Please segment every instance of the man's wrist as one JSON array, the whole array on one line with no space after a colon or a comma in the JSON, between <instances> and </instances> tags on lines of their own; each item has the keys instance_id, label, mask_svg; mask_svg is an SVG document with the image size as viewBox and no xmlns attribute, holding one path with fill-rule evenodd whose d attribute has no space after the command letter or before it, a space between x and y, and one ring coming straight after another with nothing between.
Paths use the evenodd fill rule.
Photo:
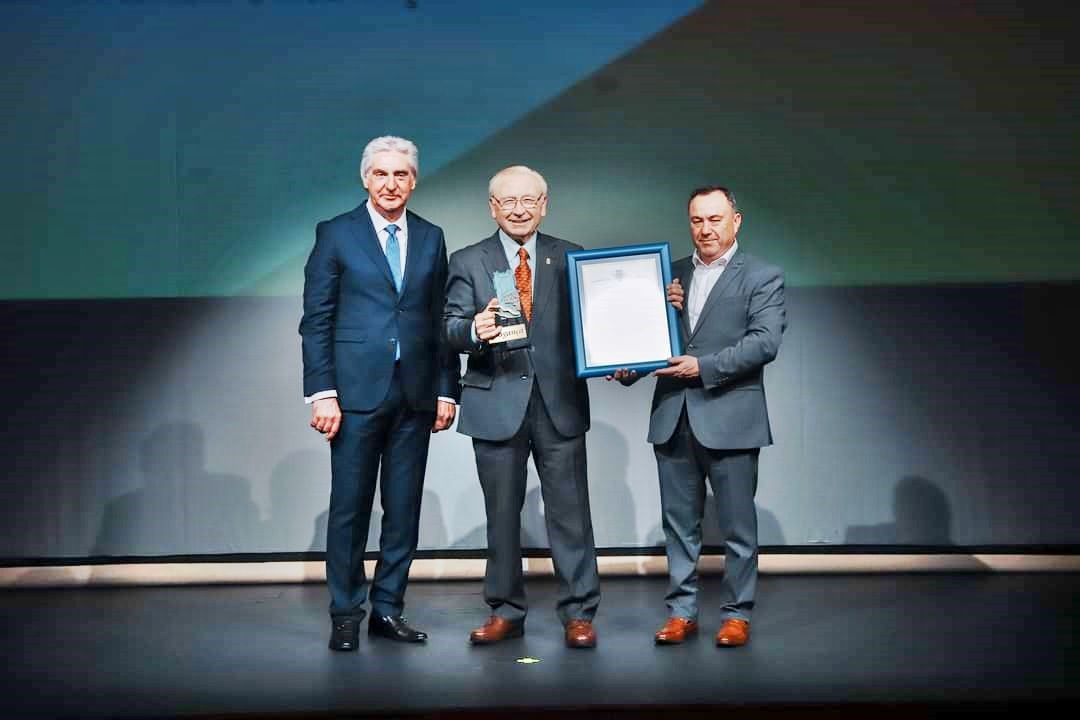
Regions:
<instances>
[{"instance_id":1,"label":"man's wrist","mask_svg":"<svg viewBox=\"0 0 1080 720\"><path fill-rule=\"evenodd\" d=\"M304 399L306 404L311 404L319 400L330 398L337 398L338 394L336 389L329 389L314 393L310 396L306 396Z\"/></svg>"},{"instance_id":2,"label":"man's wrist","mask_svg":"<svg viewBox=\"0 0 1080 720\"><path fill-rule=\"evenodd\" d=\"M488 346L488 342L480 339L476 329L476 322L475 318L470 328L470 336L474 346L474 350L482 350Z\"/></svg>"}]
</instances>

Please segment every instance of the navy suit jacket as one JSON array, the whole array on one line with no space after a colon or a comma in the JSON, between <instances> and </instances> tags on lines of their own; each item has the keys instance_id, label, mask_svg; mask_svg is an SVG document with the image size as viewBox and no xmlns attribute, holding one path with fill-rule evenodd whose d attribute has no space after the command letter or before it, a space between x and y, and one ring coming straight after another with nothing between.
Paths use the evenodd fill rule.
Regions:
<instances>
[{"instance_id":1,"label":"navy suit jacket","mask_svg":"<svg viewBox=\"0 0 1080 720\"><path fill-rule=\"evenodd\" d=\"M304 312L299 329L302 339L304 395L309 396L322 390L336 389L341 408L346 411L371 411L385 399L394 370L395 344L400 342L400 377L406 399L415 410L435 410L437 396L459 398L459 356L441 341L441 320L448 264L443 230L411 212L407 212L408 241L402 292L395 289L392 274L366 207L362 206L317 225L315 245L305 266Z\"/></svg>"}]
</instances>

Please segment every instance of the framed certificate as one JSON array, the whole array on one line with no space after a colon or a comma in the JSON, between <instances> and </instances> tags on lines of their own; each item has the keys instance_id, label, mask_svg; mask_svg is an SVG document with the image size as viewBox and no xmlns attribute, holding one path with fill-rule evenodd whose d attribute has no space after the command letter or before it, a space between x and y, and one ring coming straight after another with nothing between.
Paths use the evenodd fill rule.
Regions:
<instances>
[{"instance_id":1,"label":"framed certificate","mask_svg":"<svg viewBox=\"0 0 1080 720\"><path fill-rule=\"evenodd\" d=\"M681 354L676 312L666 299L666 287L671 281L670 250L664 243L567 252L567 263L577 375L581 377L604 376L622 368L646 372L668 365L668 358Z\"/></svg>"}]
</instances>

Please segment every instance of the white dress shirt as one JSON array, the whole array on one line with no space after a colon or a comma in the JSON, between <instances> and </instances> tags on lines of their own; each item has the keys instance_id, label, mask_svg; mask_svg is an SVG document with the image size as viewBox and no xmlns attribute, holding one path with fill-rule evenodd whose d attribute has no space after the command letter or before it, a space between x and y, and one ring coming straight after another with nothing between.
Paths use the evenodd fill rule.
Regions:
<instances>
[{"instance_id":1,"label":"white dress shirt","mask_svg":"<svg viewBox=\"0 0 1080 720\"><path fill-rule=\"evenodd\" d=\"M712 290L738 248L737 240L722 256L707 264L701 260L696 250L692 255L693 274L686 306L691 333L695 329L702 310Z\"/></svg>"},{"instance_id":2,"label":"white dress shirt","mask_svg":"<svg viewBox=\"0 0 1080 720\"><path fill-rule=\"evenodd\" d=\"M404 209L400 218L392 223L377 212L368 199L366 206L382 250L385 256L389 236L387 226L394 223L398 229L395 233L398 241L399 249L399 265L403 279L405 274L406 252L408 238L407 213Z\"/></svg>"}]
</instances>

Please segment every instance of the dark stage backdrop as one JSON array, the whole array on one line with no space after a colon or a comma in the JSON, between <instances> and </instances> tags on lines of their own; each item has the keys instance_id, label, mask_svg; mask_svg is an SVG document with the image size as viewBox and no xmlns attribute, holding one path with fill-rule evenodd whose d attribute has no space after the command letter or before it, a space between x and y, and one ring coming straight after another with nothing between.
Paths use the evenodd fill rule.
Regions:
<instances>
[{"instance_id":1,"label":"dark stage backdrop","mask_svg":"<svg viewBox=\"0 0 1080 720\"><path fill-rule=\"evenodd\" d=\"M485 183L499 167L522 162L544 172L552 189L547 231L592 247L668 241L676 258L690 252L684 205L690 188L719 181L737 189L745 218L739 244L787 269L790 330L766 380L777 445L763 452L759 493L762 543L773 545L1080 545L1080 392L1068 352L1080 296L1080 211L1071 195L1077 178L1080 65L1070 44L1080 24L1056 2L799 3L795 2L504 2L87 0L79 2L13 2L0 5L0 104L4 109L0 313L6 338L0 385L7 423L0 442L0 558L21 558L285 552L322 549L329 478L328 449L309 427L301 396L298 334L303 266L316 223L362 202L356 169L364 142L383 132L412 137L421 147L421 180L410 207L444 227L452 251L491 233ZM651 379L628 390L593 380L590 478L598 545L633 549L661 539L655 467L645 438ZM482 548L484 507L467 438L446 432L433 439L422 517L422 548ZM527 545L546 545L537 479L531 471L524 532Z\"/></svg>"}]
</instances>

